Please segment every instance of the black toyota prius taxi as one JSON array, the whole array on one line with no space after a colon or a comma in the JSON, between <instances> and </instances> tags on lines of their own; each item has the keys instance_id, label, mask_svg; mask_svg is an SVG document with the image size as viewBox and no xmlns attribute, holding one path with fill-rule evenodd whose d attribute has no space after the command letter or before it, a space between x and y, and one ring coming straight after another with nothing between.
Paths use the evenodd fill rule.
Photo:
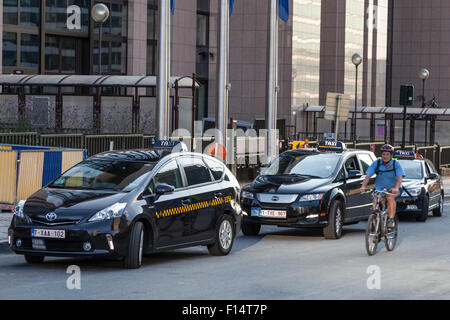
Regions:
<instances>
[{"instance_id":1,"label":"black toyota prius taxi","mask_svg":"<svg viewBox=\"0 0 450 320\"><path fill-rule=\"evenodd\" d=\"M444 189L442 180L436 169L431 161L412 151L407 151L399 150L394 153L394 157L399 161L405 173L402 184L404 188L397 200L397 212L401 215L407 215L415 217L416 221L425 222L431 209L433 216L438 217L442 216L444 201Z\"/></svg>"},{"instance_id":2,"label":"black toyota prius taxi","mask_svg":"<svg viewBox=\"0 0 450 320\"><path fill-rule=\"evenodd\" d=\"M93 156L71 168L55 180L16 206L15 213L8 231L11 249L18 254L23 254L28 263L41 263L45 256L107 256L123 258L125 268L137 268L141 266L143 254L206 244L211 255L226 255L231 251L234 239L241 226L241 212L239 204L240 187L235 177L219 160L202 154L173 150L182 145L176 142L158 141L152 150L106 152Z\"/></svg>"},{"instance_id":3,"label":"black toyota prius taxi","mask_svg":"<svg viewBox=\"0 0 450 320\"><path fill-rule=\"evenodd\" d=\"M341 237L343 225L356 223L362 220L367 220L371 210L372 199L370 194L360 194L360 188L364 177L364 173L376 158L374 154L370 151L346 149L344 143L336 141L320 141L318 149L302 149L286 151L275 160L249 185L243 187L241 194L241 208L247 214L243 216L242 230L245 235L257 235L262 225L275 225L281 227L299 227L322 228L324 237L328 239L337 239ZM371 178L369 185L373 186L375 178Z\"/></svg>"}]
</instances>

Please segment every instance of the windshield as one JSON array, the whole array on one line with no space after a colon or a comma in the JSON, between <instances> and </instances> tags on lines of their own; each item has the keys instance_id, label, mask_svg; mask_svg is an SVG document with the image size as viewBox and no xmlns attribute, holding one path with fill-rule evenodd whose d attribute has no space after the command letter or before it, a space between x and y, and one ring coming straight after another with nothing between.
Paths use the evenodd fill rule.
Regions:
<instances>
[{"instance_id":1,"label":"windshield","mask_svg":"<svg viewBox=\"0 0 450 320\"><path fill-rule=\"evenodd\" d=\"M146 174L154 168L154 163L109 160L93 160L82 162L70 169L48 186L55 188L68 188L85 189L102 190L106 189L126 191L130 191L137 187L145 178Z\"/></svg>"},{"instance_id":2,"label":"windshield","mask_svg":"<svg viewBox=\"0 0 450 320\"><path fill-rule=\"evenodd\" d=\"M420 160L399 160L400 163L405 173L405 175L404 179L422 179L423 177L423 172L421 162Z\"/></svg>"},{"instance_id":3,"label":"windshield","mask_svg":"<svg viewBox=\"0 0 450 320\"><path fill-rule=\"evenodd\" d=\"M266 175L301 175L319 178L327 178L331 176L335 170L339 161L340 156L336 154L324 154L302 155L288 154L279 155L279 157L261 174Z\"/></svg>"}]
</instances>

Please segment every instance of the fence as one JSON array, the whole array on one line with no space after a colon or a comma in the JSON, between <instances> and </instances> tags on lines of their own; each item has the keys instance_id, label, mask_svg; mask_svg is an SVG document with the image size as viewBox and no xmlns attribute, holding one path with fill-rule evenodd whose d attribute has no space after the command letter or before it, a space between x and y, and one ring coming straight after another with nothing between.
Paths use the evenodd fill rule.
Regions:
<instances>
[{"instance_id":1,"label":"fence","mask_svg":"<svg viewBox=\"0 0 450 320\"><path fill-rule=\"evenodd\" d=\"M0 145L0 209L7 209L19 200L28 198L32 194L59 176L60 174L86 158L86 154L85 150L64 149L55 149L48 147L44 147L12 145Z\"/></svg>"}]
</instances>

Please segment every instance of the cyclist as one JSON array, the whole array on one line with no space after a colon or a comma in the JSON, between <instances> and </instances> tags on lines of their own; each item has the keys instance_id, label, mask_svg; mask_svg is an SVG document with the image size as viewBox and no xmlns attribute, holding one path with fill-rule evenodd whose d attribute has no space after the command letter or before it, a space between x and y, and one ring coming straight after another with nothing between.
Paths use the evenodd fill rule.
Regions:
<instances>
[{"instance_id":1,"label":"cyclist","mask_svg":"<svg viewBox=\"0 0 450 320\"><path fill-rule=\"evenodd\" d=\"M377 174L375 181L375 190L389 190L391 194L386 196L388 204L387 206L389 218L387 224L388 229L394 228L395 224L396 204L395 198L398 196L402 181L405 174L399 162L392 159L394 151L394 147L388 144L381 146L382 157L373 162L371 166L367 169L365 178L360 189L361 192L364 192L371 176ZM374 199L372 206L372 210L376 210L376 200ZM385 200L383 198L383 205Z\"/></svg>"}]
</instances>

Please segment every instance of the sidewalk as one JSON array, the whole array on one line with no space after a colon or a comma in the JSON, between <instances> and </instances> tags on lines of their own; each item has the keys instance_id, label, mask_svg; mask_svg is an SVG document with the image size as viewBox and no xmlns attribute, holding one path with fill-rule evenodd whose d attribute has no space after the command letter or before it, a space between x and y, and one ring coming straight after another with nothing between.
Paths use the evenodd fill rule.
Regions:
<instances>
[{"instance_id":1,"label":"sidewalk","mask_svg":"<svg viewBox=\"0 0 450 320\"><path fill-rule=\"evenodd\" d=\"M0 212L0 252L3 248L2 247L6 248L7 244L8 234L7 234L11 219L13 215L13 213L7 212ZM450 176L445 176L447 177L443 177L444 189L445 199L450 199ZM249 181L241 181L241 186L245 185L246 184L251 182Z\"/></svg>"}]
</instances>

